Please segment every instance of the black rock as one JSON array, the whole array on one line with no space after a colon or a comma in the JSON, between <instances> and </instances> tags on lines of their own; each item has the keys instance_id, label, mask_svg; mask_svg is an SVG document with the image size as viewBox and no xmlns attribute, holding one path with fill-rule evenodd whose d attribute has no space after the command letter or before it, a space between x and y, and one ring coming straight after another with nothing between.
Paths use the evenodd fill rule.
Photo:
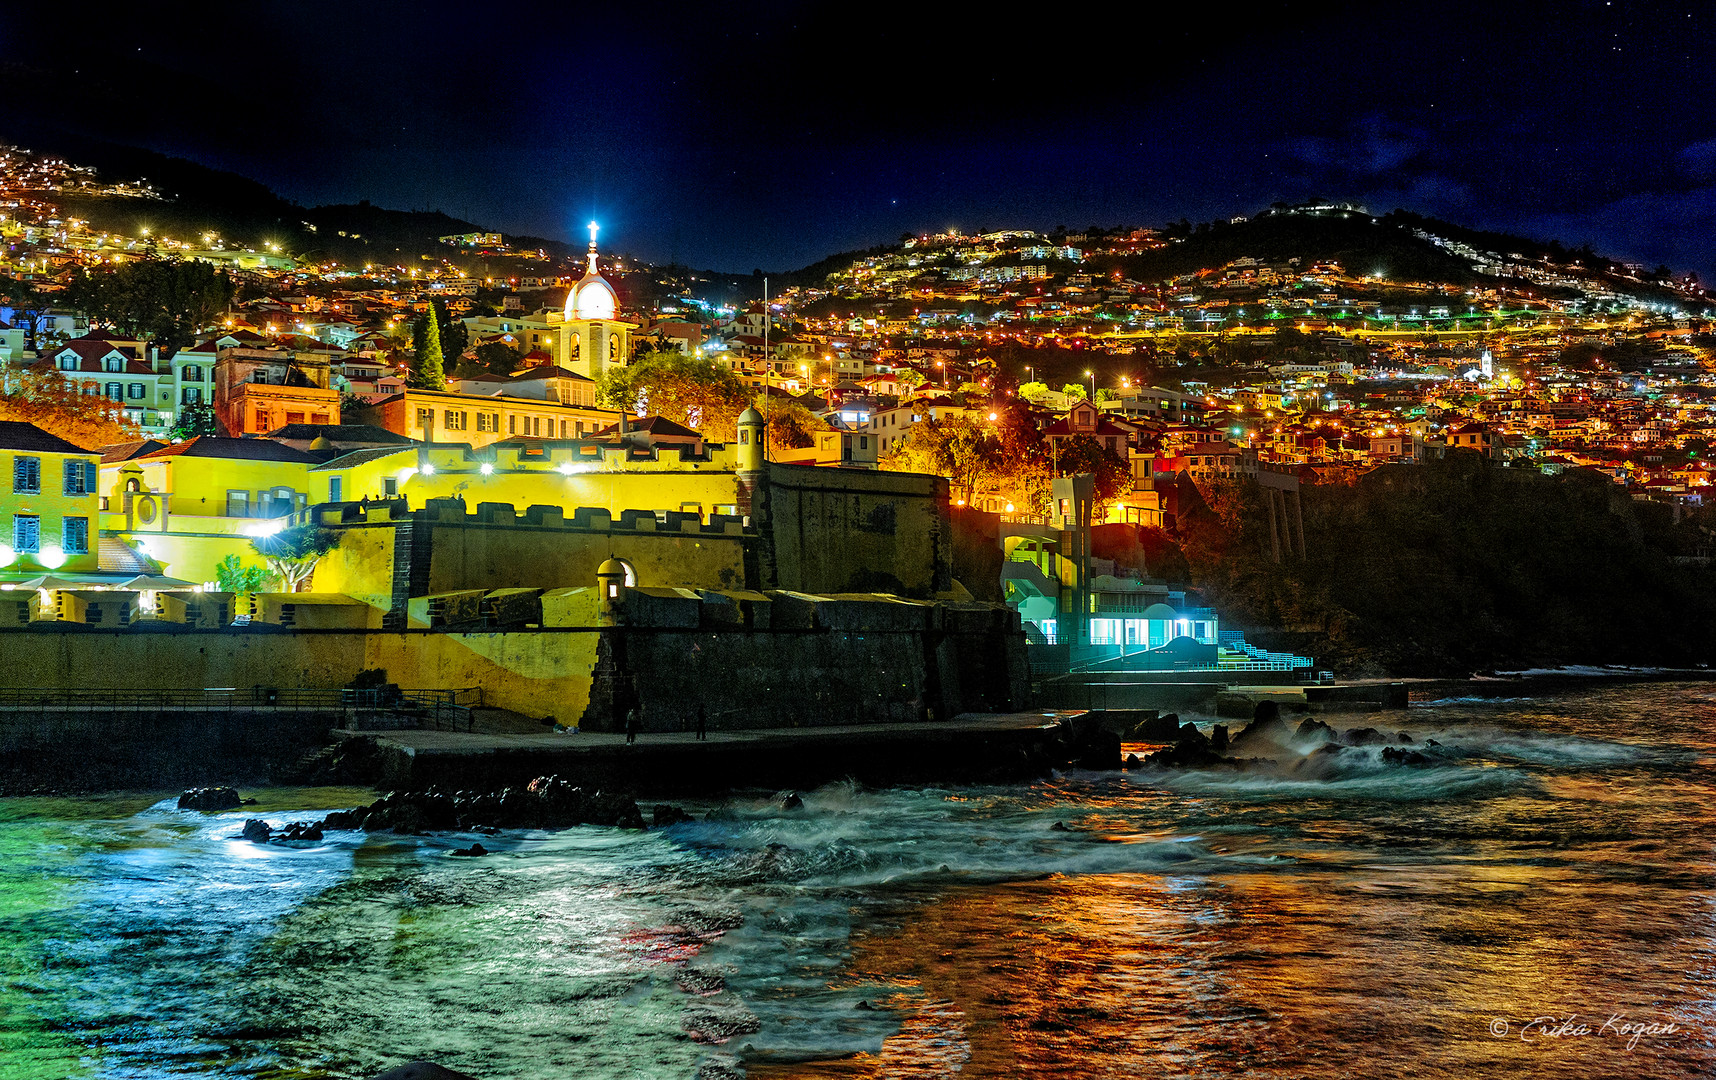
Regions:
<instances>
[{"instance_id":1,"label":"black rock","mask_svg":"<svg viewBox=\"0 0 1716 1080\"><path fill-rule=\"evenodd\" d=\"M1394 741L1406 744L1412 744L1416 741L1409 733L1402 731L1396 733Z\"/></svg>"},{"instance_id":2,"label":"black rock","mask_svg":"<svg viewBox=\"0 0 1716 1080\"><path fill-rule=\"evenodd\" d=\"M1056 821L1049 827L1051 831L1069 831L1067 826L1064 822Z\"/></svg>"},{"instance_id":3,"label":"black rock","mask_svg":"<svg viewBox=\"0 0 1716 1080\"><path fill-rule=\"evenodd\" d=\"M656 806L652 813L652 823L657 828L667 827L678 824L693 821L692 816L675 806L665 804Z\"/></svg>"},{"instance_id":4,"label":"black rock","mask_svg":"<svg viewBox=\"0 0 1716 1080\"><path fill-rule=\"evenodd\" d=\"M1178 729L1174 741L1176 745L1184 744L1207 748L1211 747L1211 740L1200 731L1196 725L1188 722L1183 725Z\"/></svg>"},{"instance_id":5,"label":"black rock","mask_svg":"<svg viewBox=\"0 0 1716 1080\"><path fill-rule=\"evenodd\" d=\"M1224 724L1217 724L1212 727L1210 738L1210 745L1212 750L1218 753L1224 752L1228 749L1230 742L1229 727Z\"/></svg>"},{"instance_id":6,"label":"black rock","mask_svg":"<svg viewBox=\"0 0 1716 1080\"><path fill-rule=\"evenodd\" d=\"M1179 719L1176 713L1168 713L1141 722L1132 728L1132 737L1138 741L1155 742L1170 742L1175 738L1179 728Z\"/></svg>"},{"instance_id":7,"label":"black rock","mask_svg":"<svg viewBox=\"0 0 1716 1080\"><path fill-rule=\"evenodd\" d=\"M875 1008L867 1000L861 1000L855 1004L854 1008L858 1010L872 1010Z\"/></svg>"},{"instance_id":8,"label":"black rock","mask_svg":"<svg viewBox=\"0 0 1716 1080\"><path fill-rule=\"evenodd\" d=\"M417 1061L395 1067L375 1076L372 1080L476 1080L467 1074L456 1072L426 1061Z\"/></svg>"},{"instance_id":9,"label":"black rock","mask_svg":"<svg viewBox=\"0 0 1716 1080\"><path fill-rule=\"evenodd\" d=\"M1382 734L1374 728L1351 729L1342 733L1340 737L1342 743L1349 746L1377 745L1386 741Z\"/></svg>"},{"instance_id":10,"label":"black rock","mask_svg":"<svg viewBox=\"0 0 1716 1080\"><path fill-rule=\"evenodd\" d=\"M1284 744L1292 737L1285 721L1281 719L1278 704L1272 701L1261 701L1254 707L1254 719L1243 729L1231 738L1231 746L1235 748L1261 741Z\"/></svg>"},{"instance_id":11,"label":"black rock","mask_svg":"<svg viewBox=\"0 0 1716 1080\"><path fill-rule=\"evenodd\" d=\"M1210 750L1206 744L1187 740L1176 743L1173 747L1149 754L1144 760L1144 765L1162 767L1185 768L1235 767L1237 763Z\"/></svg>"},{"instance_id":12,"label":"black rock","mask_svg":"<svg viewBox=\"0 0 1716 1080\"><path fill-rule=\"evenodd\" d=\"M244 804L235 788L228 787L206 787L187 790L180 795L177 804L178 810L221 811L238 808Z\"/></svg>"},{"instance_id":13,"label":"black rock","mask_svg":"<svg viewBox=\"0 0 1716 1080\"><path fill-rule=\"evenodd\" d=\"M784 811L798 811L804 809L804 804L800 795L792 791L781 792L776 796L774 802L777 808Z\"/></svg>"},{"instance_id":14,"label":"black rock","mask_svg":"<svg viewBox=\"0 0 1716 1080\"><path fill-rule=\"evenodd\" d=\"M453 856L464 857L478 857L487 855L490 852L479 843L474 842L469 848L455 850L449 853Z\"/></svg>"},{"instance_id":15,"label":"black rock","mask_svg":"<svg viewBox=\"0 0 1716 1080\"><path fill-rule=\"evenodd\" d=\"M338 831L353 830L361 827L362 818L359 811L334 811L323 820L322 825L323 830Z\"/></svg>"},{"instance_id":16,"label":"black rock","mask_svg":"<svg viewBox=\"0 0 1716 1080\"><path fill-rule=\"evenodd\" d=\"M451 830L494 831L503 828L559 829L583 823L645 829L644 817L634 801L624 795L587 792L554 776L536 778L525 788L509 788L494 792L448 794L434 788L423 791L389 793L368 806L329 815L323 828L362 828L370 832L391 830L401 834Z\"/></svg>"},{"instance_id":17,"label":"black rock","mask_svg":"<svg viewBox=\"0 0 1716 1080\"><path fill-rule=\"evenodd\" d=\"M294 841L319 842L323 839L323 829L321 824L313 822L293 822L276 831L268 838L275 842Z\"/></svg>"},{"instance_id":18,"label":"black rock","mask_svg":"<svg viewBox=\"0 0 1716 1080\"><path fill-rule=\"evenodd\" d=\"M273 829L266 821L258 819L249 819L244 822L241 838L254 842L265 842L269 839Z\"/></svg>"},{"instance_id":19,"label":"black rock","mask_svg":"<svg viewBox=\"0 0 1716 1080\"><path fill-rule=\"evenodd\" d=\"M1133 754L1128 754L1122 766L1129 771L1138 768L1142 762L1134 752Z\"/></svg>"},{"instance_id":20,"label":"black rock","mask_svg":"<svg viewBox=\"0 0 1716 1080\"><path fill-rule=\"evenodd\" d=\"M1333 728L1326 723L1310 718L1303 720L1293 735L1293 741L1303 743L1324 743L1336 741L1336 734Z\"/></svg>"},{"instance_id":21,"label":"black rock","mask_svg":"<svg viewBox=\"0 0 1716 1080\"><path fill-rule=\"evenodd\" d=\"M1422 766L1431 764L1431 760L1422 753L1412 750L1404 750L1386 746L1381 753L1382 760L1392 765Z\"/></svg>"}]
</instances>

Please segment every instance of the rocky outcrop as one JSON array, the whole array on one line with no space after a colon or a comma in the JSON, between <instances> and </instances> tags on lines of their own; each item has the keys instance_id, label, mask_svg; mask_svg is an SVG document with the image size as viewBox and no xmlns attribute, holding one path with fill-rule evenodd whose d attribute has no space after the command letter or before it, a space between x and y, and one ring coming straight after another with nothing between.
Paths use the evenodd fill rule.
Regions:
<instances>
[{"instance_id":1,"label":"rocky outcrop","mask_svg":"<svg viewBox=\"0 0 1716 1080\"><path fill-rule=\"evenodd\" d=\"M180 796L177 803L178 810L221 811L236 809L243 804L237 789L230 787L204 787L186 790Z\"/></svg>"},{"instance_id":2,"label":"rocky outcrop","mask_svg":"<svg viewBox=\"0 0 1716 1080\"><path fill-rule=\"evenodd\" d=\"M652 825L657 828L663 828L678 824L695 821L693 817L689 814L672 805L659 805L653 808L652 817Z\"/></svg>"},{"instance_id":3,"label":"rocky outcrop","mask_svg":"<svg viewBox=\"0 0 1716 1080\"><path fill-rule=\"evenodd\" d=\"M1325 722L1307 718L1299 726L1292 737L1294 742L1303 745L1315 745L1335 741L1337 736L1333 728Z\"/></svg>"},{"instance_id":4,"label":"rocky outcrop","mask_svg":"<svg viewBox=\"0 0 1716 1080\"><path fill-rule=\"evenodd\" d=\"M249 819L244 824L240 838L258 843L319 842L323 840L323 825L315 822L293 822L281 827L276 827L262 819Z\"/></svg>"},{"instance_id":5,"label":"rocky outcrop","mask_svg":"<svg viewBox=\"0 0 1716 1080\"><path fill-rule=\"evenodd\" d=\"M1235 749L1265 743L1285 746L1293 736L1280 714L1279 706L1274 701L1262 701L1255 706L1252 722L1232 737L1230 745Z\"/></svg>"},{"instance_id":6,"label":"rocky outcrop","mask_svg":"<svg viewBox=\"0 0 1716 1080\"><path fill-rule=\"evenodd\" d=\"M643 814L631 798L617 794L585 791L554 776L537 778L524 788L507 788L497 792L443 792L433 787L421 792L393 792L367 806L331 814L321 823L324 829L335 830L389 831L405 834L489 828L521 828L556 829L588 824L645 829Z\"/></svg>"}]
</instances>

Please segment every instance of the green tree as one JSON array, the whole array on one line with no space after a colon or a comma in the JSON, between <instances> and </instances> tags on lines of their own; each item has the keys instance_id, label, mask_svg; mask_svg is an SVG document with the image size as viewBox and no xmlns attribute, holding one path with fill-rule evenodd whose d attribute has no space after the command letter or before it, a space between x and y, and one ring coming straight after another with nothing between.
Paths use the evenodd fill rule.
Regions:
<instances>
[{"instance_id":1,"label":"green tree","mask_svg":"<svg viewBox=\"0 0 1716 1080\"><path fill-rule=\"evenodd\" d=\"M438 315L432 302L430 309L421 316L414 330L416 345L409 384L417 388L437 391L446 389L446 383Z\"/></svg>"},{"instance_id":2,"label":"green tree","mask_svg":"<svg viewBox=\"0 0 1716 1080\"><path fill-rule=\"evenodd\" d=\"M726 441L735 437L737 416L750 404L751 394L734 374L708 359L687 357L679 353L651 353L624 367L609 367L598 380L598 401L607 407L620 409L632 415L659 415L698 431L713 441Z\"/></svg>"},{"instance_id":3,"label":"green tree","mask_svg":"<svg viewBox=\"0 0 1716 1080\"><path fill-rule=\"evenodd\" d=\"M215 325L234 297L235 287L229 275L208 263L195 260L175 261L147 259L97 274L79 273L66 288L66 299L93 319L126 335L150 339L167 358L196 340L198 334Z\"/></svg>"},{"instance_id":4,"label":"green tree","mask_svg":"<svg viewBox=\"0 0 1716 1080\"><path fill-rule=\"evenodd\" d=\"M775 396L761 398L757 406L766 421L765 433L768 449L772 454L784 450L805 448L815 445L815 431L828 429L828 425L797 400Z\"/></svg>"},{"instance_id":5,"label":"green tree","mask_svg":"<svg viewBox=\"0 0 1716 1080\"><path fill-rule=\"evenodd\" d=\"M212 404L204 402L182 404L179 408L170 435L177 442L200 436L216 436L220 434L220 425Z\"/></svg>"},{"instance_id":6,"label":"green tree","mask_svg":"<svg viewBox=\"0 0 1716 1080\"><path fill-rule=\"evenodd\" d=\"M906 440L882 462L884 468L896 471L924 472L945 476L951 481L953 498L968 504L978 489L1000 476L1003 470L1000 441L989 427L963 417L951 417L944 420L929 420L914 426Z\"/></svg>"},{"instance_id":7,"label":"green tree","mask_svg":"<svg viewBox=\"0 0 1716 1080\"><path fill-rule=\"evenodd\" d=\"M1069 398L1076 399L1084 399L1087 395L1087 389L1084 383L1070 383L1063 386L1061 393Z\"/></svg>"},{"instance_id":8,"label":"green tree","mask_svg":"<svg viewBox=\"0 0 1716 1080\"><path fill-rule=\"evenodd\" d=\"M310 524L304 524L287 528L271 536L259 537L253 540L253 546L264 558L269 569L280 582L285 592L297 592L310 578L321 557L338 545L341 539L340 533Z\"/></svg>"},{"instance_id":9,"label":"green tree","mask_svg":"<svg viewBox=\"0 0 1716 1080\"><path fill-rule=\"evenodd\" d=\"M272 579L270 571L262 566L244 565L236 554L228 554L216 564L215 582L219 591L231 593L252 593L265 590Z\"/></svg>"},{"instance_id":10,"label":"green tree","mask_svg":"<svg viewBox=\"0 0 1716 1080\"><path fill-rule=\"evenodd\" d=\"M477 346L469 359L461 362L459 370L476 374L509 375L519 369L523 361L523 353L499 340L486 342Z\"/></svg>"},{"instance_id":11,"label":"green tree","mask_svg":"<svg viewBox=\"0 0 1716 1080\"><path fill-rule=\"evenodd\" d=\"M1046 397L1051 392L1048 386L1040 381L1030 381L1019 385L1018 390L1018 396L1027 400L1035 400Z\"/></svg>"},{"instance_id":12,"label":"green tree","mask_svg":"<svg viewBox=\"0 0 1716 1080\"><path fill-rule=\"evenodd\" d=\"M1097 520L1101 520L1112 503L1131 488L1131 475L1127 464L1089 435L1082 434L1073 437L1062 444L1055 456L1056 471L1059 475L1068 476L1083 473L1092 474L1094 479L1093 514Z\"/></svg>"}]
</instances>

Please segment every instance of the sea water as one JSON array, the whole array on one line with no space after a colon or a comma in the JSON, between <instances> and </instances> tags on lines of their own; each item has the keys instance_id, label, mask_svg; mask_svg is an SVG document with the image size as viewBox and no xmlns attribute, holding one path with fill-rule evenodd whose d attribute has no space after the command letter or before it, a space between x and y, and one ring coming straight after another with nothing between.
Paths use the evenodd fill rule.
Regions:
<instances>
[{"instance_id":1,"label":"sea water","mask_svg":"<svg viewBox=\"0 0 1716 1080\"><path fill-rule=\"evenodd\" d=\"M367 1077L406 1060L428 1059L479 1078L1109 1076L1701 1077L1716 1074L1716 692L1711 683L1606 685L1532 693L1529 682L1510 699L1449 698L1390 713L1325 719L1438 742L1429 766L1388 764L1378 746L1307 758L1285 750L1254 770L1064 774L1030 786L914 790L818 789L790 812L766 793L683 806L697 821L643 833L601 828L418 837L336 832L315 844L255 844L236 838L246 817L303 822L374 797L353 789L273 789L241 812L182 813L166 795L0 800L0 1078ZM476 859L452 854L476 840L493 853Z\"/></svg>"}]
</instances>

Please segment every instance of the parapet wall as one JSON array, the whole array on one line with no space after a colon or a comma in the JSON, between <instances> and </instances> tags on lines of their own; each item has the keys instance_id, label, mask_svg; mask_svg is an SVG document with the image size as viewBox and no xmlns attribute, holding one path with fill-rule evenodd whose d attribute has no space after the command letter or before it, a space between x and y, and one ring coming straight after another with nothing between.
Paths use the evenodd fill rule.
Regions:
<instances>
[{"instance_id":1,"label":"parapet wall","mask_svg":"<svg viewBox=\"0 0 1716 1080\"><path fill-rule=\"evenodd\" d=\"M738 517L663 511L624 509L616 520L605 507L579 507L568 517L560 506L532 505L520 513L512 503L481 503L471 512L458 500L433 500L422 511L406 512L403 500L384 504L339 504L321 511L321 524L344 532L341 544L319 562L312 588L362 598L393 615L388 628L405 629L405 603L412 597L461 591L527 587L567 588L593 585L597 566L612 556L631 564L638 584L715 588L744 587L744 548L749 534Z\"/></svg>"},{"instance_id":2,"label":"parapet wall","mask_svg":"<svg viewBox=\"0 0 1716 1080\"><path fill-rule=\"evenodd\" d=\"M345 686L363 669L383 669L391 681L412 689L481 689L483 703L568 725L613 728L640 701L647 730L677 730L702 702L711 727L799 726L943 718L965 711L1006 711L1023 707L1027 687L1024 642L1016 614L1002 605L921 603L882 596L843 596L676 589L628 589L611 628L589 625L596 590L520 590L499 599L545 624L533 629L404 630L170 627L109 629L61 623L0 630L0 686L27 689L192 689L260 686L334 688Z\"/></svg>"}]
</instances>

